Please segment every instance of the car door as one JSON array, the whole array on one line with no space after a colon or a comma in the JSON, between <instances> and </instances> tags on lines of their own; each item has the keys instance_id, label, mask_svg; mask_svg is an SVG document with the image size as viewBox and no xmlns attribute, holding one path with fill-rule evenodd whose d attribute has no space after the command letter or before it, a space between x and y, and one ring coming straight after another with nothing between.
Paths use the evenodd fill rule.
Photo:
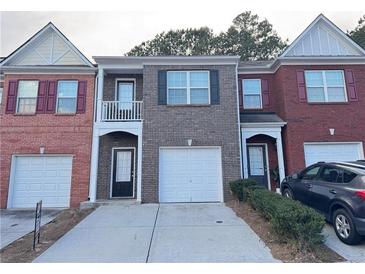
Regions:
<instances>
[{"instance_id":1,"label":"car door","mask_svg":"<svg viewBox=\"0 0 365 274\"><path fill-rule=\"evenodd\" d=\"M314 165L309 167L300 173L294 183L292 184L291 185L293 189L293 193L295 198L296 199L307 205L309 205L311 200L311 189L313 180L315 180L320 170L320 166L318 165Z\"/></svg>"},{"instance_id":2,"label":"car door","mask_svg":"<svg viewBox=\"0 0 365 274\"><path fill-rule=\"evenodd\" d=\"M338 192L341 191L341 187L343 180L343 170L335 166L325 165L321 170L317 180L312 183L311 193L312 191L311 197L310 206L326 214L328 213L331 200L335 198Z\"/></svg>"}]
</instances>

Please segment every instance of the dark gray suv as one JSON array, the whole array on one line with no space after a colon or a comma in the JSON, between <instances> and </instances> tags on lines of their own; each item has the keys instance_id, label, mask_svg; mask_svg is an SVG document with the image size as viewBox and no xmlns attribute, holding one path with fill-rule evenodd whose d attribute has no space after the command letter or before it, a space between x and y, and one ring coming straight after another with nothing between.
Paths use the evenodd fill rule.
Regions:
<instances>
[{"instance_id":1,"label":"dark gray suv","mask_svg":"<svg viewBox=\"0 0 365 274\"><path fill-rule=\"evenodd\" d=\"M286 177L281 184L281 194L287 197L298 200L303 203L319 211L325 215L326 220L332 223L336 233L340 240L347 244L355 244L360 242L365 234L365 160L351 162L330 162L332 163L319 162L306 168L302 171L291 176Z\"/></svg>"}]
</instances>

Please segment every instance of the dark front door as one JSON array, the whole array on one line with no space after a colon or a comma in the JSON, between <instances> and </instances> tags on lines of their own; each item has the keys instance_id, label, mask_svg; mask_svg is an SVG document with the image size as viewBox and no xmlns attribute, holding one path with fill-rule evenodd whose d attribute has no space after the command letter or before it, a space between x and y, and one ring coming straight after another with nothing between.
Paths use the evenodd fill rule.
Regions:
<instances>
[{"instance_id":1,"label":"dark front door","mask_svg":"<svg viewBox=\"0 0 365 274\"><path fill-rule=\"evenodd\" d=\"M247 147L248 163L248 177L256 181L258 184L268 188L268 178L267 174L266 155L266 150L264 145L248 145Z\"/></svg>"},{"instance_id":2,"label":"dark front door","mask_svg":"<svg viewBox=\"0 0 365 274\"><path fill-rule=\"evenodd\" d=\"M112 197L119 197L132 198L134 195L133 187L134 183L134 149L114 149L113 156L113 167L112 190Z\"/></svg>"}]
</instances>

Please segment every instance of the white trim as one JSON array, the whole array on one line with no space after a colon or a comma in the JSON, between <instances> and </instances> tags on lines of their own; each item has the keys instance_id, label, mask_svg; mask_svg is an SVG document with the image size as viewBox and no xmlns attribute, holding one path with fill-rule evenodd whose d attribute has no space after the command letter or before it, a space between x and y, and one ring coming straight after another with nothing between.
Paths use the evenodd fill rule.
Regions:
<instances>
[{"instance_id":1,"label":"white trim","mask_svg":"<svg viewBox=\"0 0 365 274\"><path fill-rule=\"evenodd\" d=\"M16 101L16 105L15 114L26 114L24 115L31 114L36 114L37 110L37 101L39 90L39 80L34 80L30 79L28 80L24 80L20 79L18 82L17 86ZM34 97L20 97L19 94L19 83L21 82L37 82L37 87L36 96ZM24 99L22 98L31 99L35 99L35 105L34 112L19 112L18 108L19 106L19 99Z\"/></svg>"},{"instance_id":2,"label":"white trim","mask_svg":"<svg viewBox=\"0 0 365 274\"><path fill-rule=\"evenodd\" d=\"M79 70L71 68L72 69L67 69L67 71L64 70L60 71L54 71L58 69L51 70L53 71L51 72L44 71L46 72L39 71L45 68L42 67L42 68L37 67L39 68L34 68L34 71L24 71L20 70L12 71L4 71L4 75L19 75L17 74L32 75L36 74L39 75L61 75L59 74L66 75L76 75L74 74L81 75L95 75L96 70L90 71L90 69L88 70L82 71L84 70Z\"/></svg>"},{"instance_id":3,"label":"white trim","mask_svg":"<svg viewBox=\"0 0 365 274\"><path fill-rule=\"evenodd\" d=\"M260 122L256 123L240 123L241 127L244 128L267 128L276 127L280 128L286 125L288 123L286 122Z\"/></svg>"},{"instance_id":4,"label":"white trim","mask_svg":"<svg viewBox=\"0 0 365 274\"><path fill-rule=\"evenodd\" d=\"M243 108L248 110L257 109L263 109L263 104L262 99L263 101L262 91L262 87L261 82L262 80L258 78L252 78L248 79L241 79L242 93L242 104ZM260 106L258 107L245 107L244 102L245 102L244 97L245 97L244 86L244 82L246 81L258 81L259 83L259 94L248 94L245 96L255 96L259 95L260 99Z\"/></svg>"},{"instance_id":5,"label":"white trim","mask_svg":"<svg viewBox=\"0 0 365 274\"><path fill-rule=\"evenodd\" d=\"M218 163L219 178L219 182L218 182L221 186L219 189L220 202L224 202L224 194L223 175L223 171L222 150L221 146L161 146L159 147L158 162L159 166L158 177L158 196L159 194L158 200L160 201L161 192L160 185L160 177L161 171L160 162L161 154L161 150L168 149L218 149L220 155Z\"/></svg>"},{"instance_id":6,"label":"white trim","mask_svg":"<svg viewBox=\"0 0 365 274\"><path fill-rule=\"evenodd\" d=\"M71 157L72 162L71 167L72 171L71 172L71 178L70 201L71 203L71 199L72 191L71 193L72 185L72 177L74 161L74 155L72 154L27 154L21 153L23 154L12 154L11 157L10 175L9 178L8 193L7 204L6 208L8 209L13 208L13 198L12 200L14 193L14 183L16 172L16 161L17 157Z\"/></svg>"},{"instance_id":7,"label":"white trim","mask_svg":"<svg viewBox=\"0 0 365 274\"><path fill-rule=\"evenodd\" d=\"M111 164L111 171L110 186L110 199L135 199L135 179L136 175L135 171L136 167L136 157L135 159L136 152L135 154L136 148L134 147L112 147ZM133 191L133 195L132 196L124 197L114 197L112 196L113 184L113 178L114 160L114 151L116 150L133 150Z\"/></svg>"},{"instance_id":8,"label":"white trim","mask_svg":"<svg viewBox=\"0 0 365 274\"><path fill-rule=\"evenodd\" d=\"M118 82L133 82L133 101L136 101L136 78L115 78L115 89L114 100L117 101L118 101Z\"/></svg>"},{"instance_id":9,"label":"white trim","mask_svg":"<svg viewBox=\"0 0 365 274\"><path fill-rule=\"evenodd\" d=\"M242 151L241 135L240 128L240 110L239 106L240 102L239 97L239 81L240 83L238 76L238 63L236 66L235 75L236 87L237 111L238 129L239 150L240 156L240 177L243 178L243 169L242 156L243 158Z\"/></svg>"},{"instance_id":10,"label":"white trim","mask_svg":"<svg viewBox=\"0 0 365 274\"><path fill-rule=\"evenodd\" d=\"M248 147L251 146L265 146L265 153L266 161L267 171L266 169L267 176L267 180L268 188L271 192L271 185L270 170L268 154L268 147L267 143L247 143L246 147L246 152L248 151ZM248 153L247 156L249 156Z\"/></svg>"},{"instance_id":11,"label":"white trim","mask_svg":"<svg viewBox=\"0 0 365 274\"><path fill-rule=\"evenodd\" d=\"M58 114L76 114L77 108L78 89L79 85L79 81L77 80L57 80L56 104L55 113ZM75 99L75 110L72 112L60 112L58 111L59 99L59 86L60 82L76 82L76 95L75 97L71 96L64 96L60 98L62 99Z\"/></svg>"},{"instance_id":12,"label":"white trim","mask_svg":"<svg viewBox=\"0 0 365 274\"><path fill-rule=\"evenodd\" d=\"M211 94L210 85L210 71L208 70L167 70L166 74L166 79L167 83L166 84L166 101L167 105L173 106L188 105L211 105L211 99L210 92ZM205 89L205 87L191 87L190 82L190 74L193 72L207 72L208 74L208 81L207 85L208 93L208 103L191 103L191 89ZM187 102L183 104L173 104L169 103L169 89L181 89L186 89L187 95ZM186 83L186 87L171 87L169 88L168 83L168 74L175 73L175 72L184 73L186 73L186 78L187 76Z\"/></svg>"}]
</instances>

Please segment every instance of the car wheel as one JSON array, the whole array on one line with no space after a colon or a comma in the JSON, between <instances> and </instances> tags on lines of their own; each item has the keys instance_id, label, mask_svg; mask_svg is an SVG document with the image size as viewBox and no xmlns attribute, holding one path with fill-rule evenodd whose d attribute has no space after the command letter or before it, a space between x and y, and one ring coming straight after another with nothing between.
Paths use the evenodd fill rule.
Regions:
<instances>
[{"instance_id":1,"label":"car wheel","mask_svg":"<svg viewBox=\"0 0 365 274\"><path fill-rule=\"evenodd\" d=\"M294 199L294 196L292 190L289 188L285 188L283 191L283 196L290 199Z\"/></svg>"},{"instance_id":2,"label":"car wheel","mask_svg":"<svg viewBox=\"0 0 365 274\"><path fill-rule=\"evenodd\" d=\"M342 209L339 209L334 212L332 221L336 234L341 241L347 244L352 245L359 243L361 241L361 237L357 232L353 222L352 217L346 210Z\"/></svg>"}]
</instances>

